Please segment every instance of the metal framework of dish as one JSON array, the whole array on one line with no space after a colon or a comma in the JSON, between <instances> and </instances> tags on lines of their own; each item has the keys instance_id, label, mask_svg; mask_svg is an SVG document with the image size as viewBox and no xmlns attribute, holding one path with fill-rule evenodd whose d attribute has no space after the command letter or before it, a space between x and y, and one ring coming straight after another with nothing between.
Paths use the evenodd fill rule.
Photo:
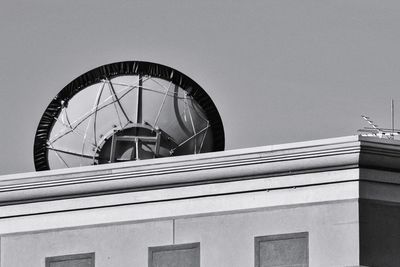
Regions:
<instances>
[{"instance_id":1,"label":"metal framework of dish","mask_svg":"<svg viewBox=\"0 0 400 267\"><path fill-rule=\"evenodd\" d=\"M94 69L78 77L61 90L48 106L41 119L36 133L34 147L34 159L36 171L43 170L154 158L224 150L224 131L220 116L212 100L198 84L182 73L169 67L154 63L137 61L128 61L109 64Z\"/></svg>"}]
</instances>

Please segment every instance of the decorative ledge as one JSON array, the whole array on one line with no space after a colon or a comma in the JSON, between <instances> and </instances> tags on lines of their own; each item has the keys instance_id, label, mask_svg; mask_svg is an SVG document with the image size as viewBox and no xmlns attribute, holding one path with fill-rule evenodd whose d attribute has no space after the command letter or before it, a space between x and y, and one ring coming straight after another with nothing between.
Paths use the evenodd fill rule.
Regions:
<instances>
[{"instance_id":1,"label":"decorative ledge","mask_svg":"<svg viewBox=\"0 0 400 267\"><path fill-rule=\"evenodd\" d=\"M28 203L47 200L74 198L88 196L140 191L177 187L274 177L348 169L367 168L394 171L400 171L400 142L392 140L384 140L372 137L351 136L345 137L252 148L194 155L93 166L32 173L9 175L0 177L0 206L21 203ZM303 185L310 185L317 182L313 181L303 181Z\"/></svg>"}]
</instances>

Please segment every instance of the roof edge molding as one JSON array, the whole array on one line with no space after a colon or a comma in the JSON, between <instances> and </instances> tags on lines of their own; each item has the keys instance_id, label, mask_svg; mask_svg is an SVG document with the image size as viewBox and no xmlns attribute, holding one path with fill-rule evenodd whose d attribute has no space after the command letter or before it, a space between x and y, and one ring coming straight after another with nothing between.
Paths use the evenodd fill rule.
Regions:
<instances>
[{"instance_id":1,"label":"roof edge molding","mask_svg":"<svg viewBox=\"0 0 400 267\"><path fill-rule=\"evenodd\" d=\"M146 160L104 165L83 167L34 173L8 175L0 177L0 205L6 205L14 203L29 203L43 200L72 198L89 196L167 188L245 180L328 171L363 168L379 169L393 171L400 171L400 142L383 140L375 138L356 136L327 139L296 143L251 148L151 160ZM311 181L308 183L318 183L318 181Z\"/></svg>"}]
</instances>

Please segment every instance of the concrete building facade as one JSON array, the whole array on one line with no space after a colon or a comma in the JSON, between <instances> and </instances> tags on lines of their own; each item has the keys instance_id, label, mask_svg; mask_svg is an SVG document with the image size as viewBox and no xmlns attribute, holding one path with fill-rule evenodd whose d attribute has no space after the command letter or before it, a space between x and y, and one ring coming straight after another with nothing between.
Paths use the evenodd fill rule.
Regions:
<instances>
[{"instance_id":1,"label":"concrete building facade","mask_svg":"<svg viewBox=\"0 0 400 267\"><path fill-rule=\"evenodd\" d=\"M359 266L382 267L400 266L400 142L369 137L352 136L346 137L185 156L21 174L0 176L0 267L67 267L97 267L154 266L201 267L332 266Z\"/></svg>"}]
</instances>

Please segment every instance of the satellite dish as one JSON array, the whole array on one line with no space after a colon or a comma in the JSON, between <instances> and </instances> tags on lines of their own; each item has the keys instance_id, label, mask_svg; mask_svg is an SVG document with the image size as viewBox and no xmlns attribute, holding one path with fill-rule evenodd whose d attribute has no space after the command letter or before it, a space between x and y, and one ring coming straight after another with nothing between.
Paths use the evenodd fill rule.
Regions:
<instances>
[{"instance_id":1,"label":"satellite dish","mask_svg":"<svg viewBox=\"0 0 400 267\"><path fill-rule=\"evenodd\" d=\"M182 73L169 67L155 63L136 61L129 61L109 64L94 69L78 77L61 90L46 109L38 125L34 145L34 162L37 171L69 167L84 166L145 159L219 151L224 150L224 131L220 116L212 100L198 84Z\"/></svg>"}]
</instances>

